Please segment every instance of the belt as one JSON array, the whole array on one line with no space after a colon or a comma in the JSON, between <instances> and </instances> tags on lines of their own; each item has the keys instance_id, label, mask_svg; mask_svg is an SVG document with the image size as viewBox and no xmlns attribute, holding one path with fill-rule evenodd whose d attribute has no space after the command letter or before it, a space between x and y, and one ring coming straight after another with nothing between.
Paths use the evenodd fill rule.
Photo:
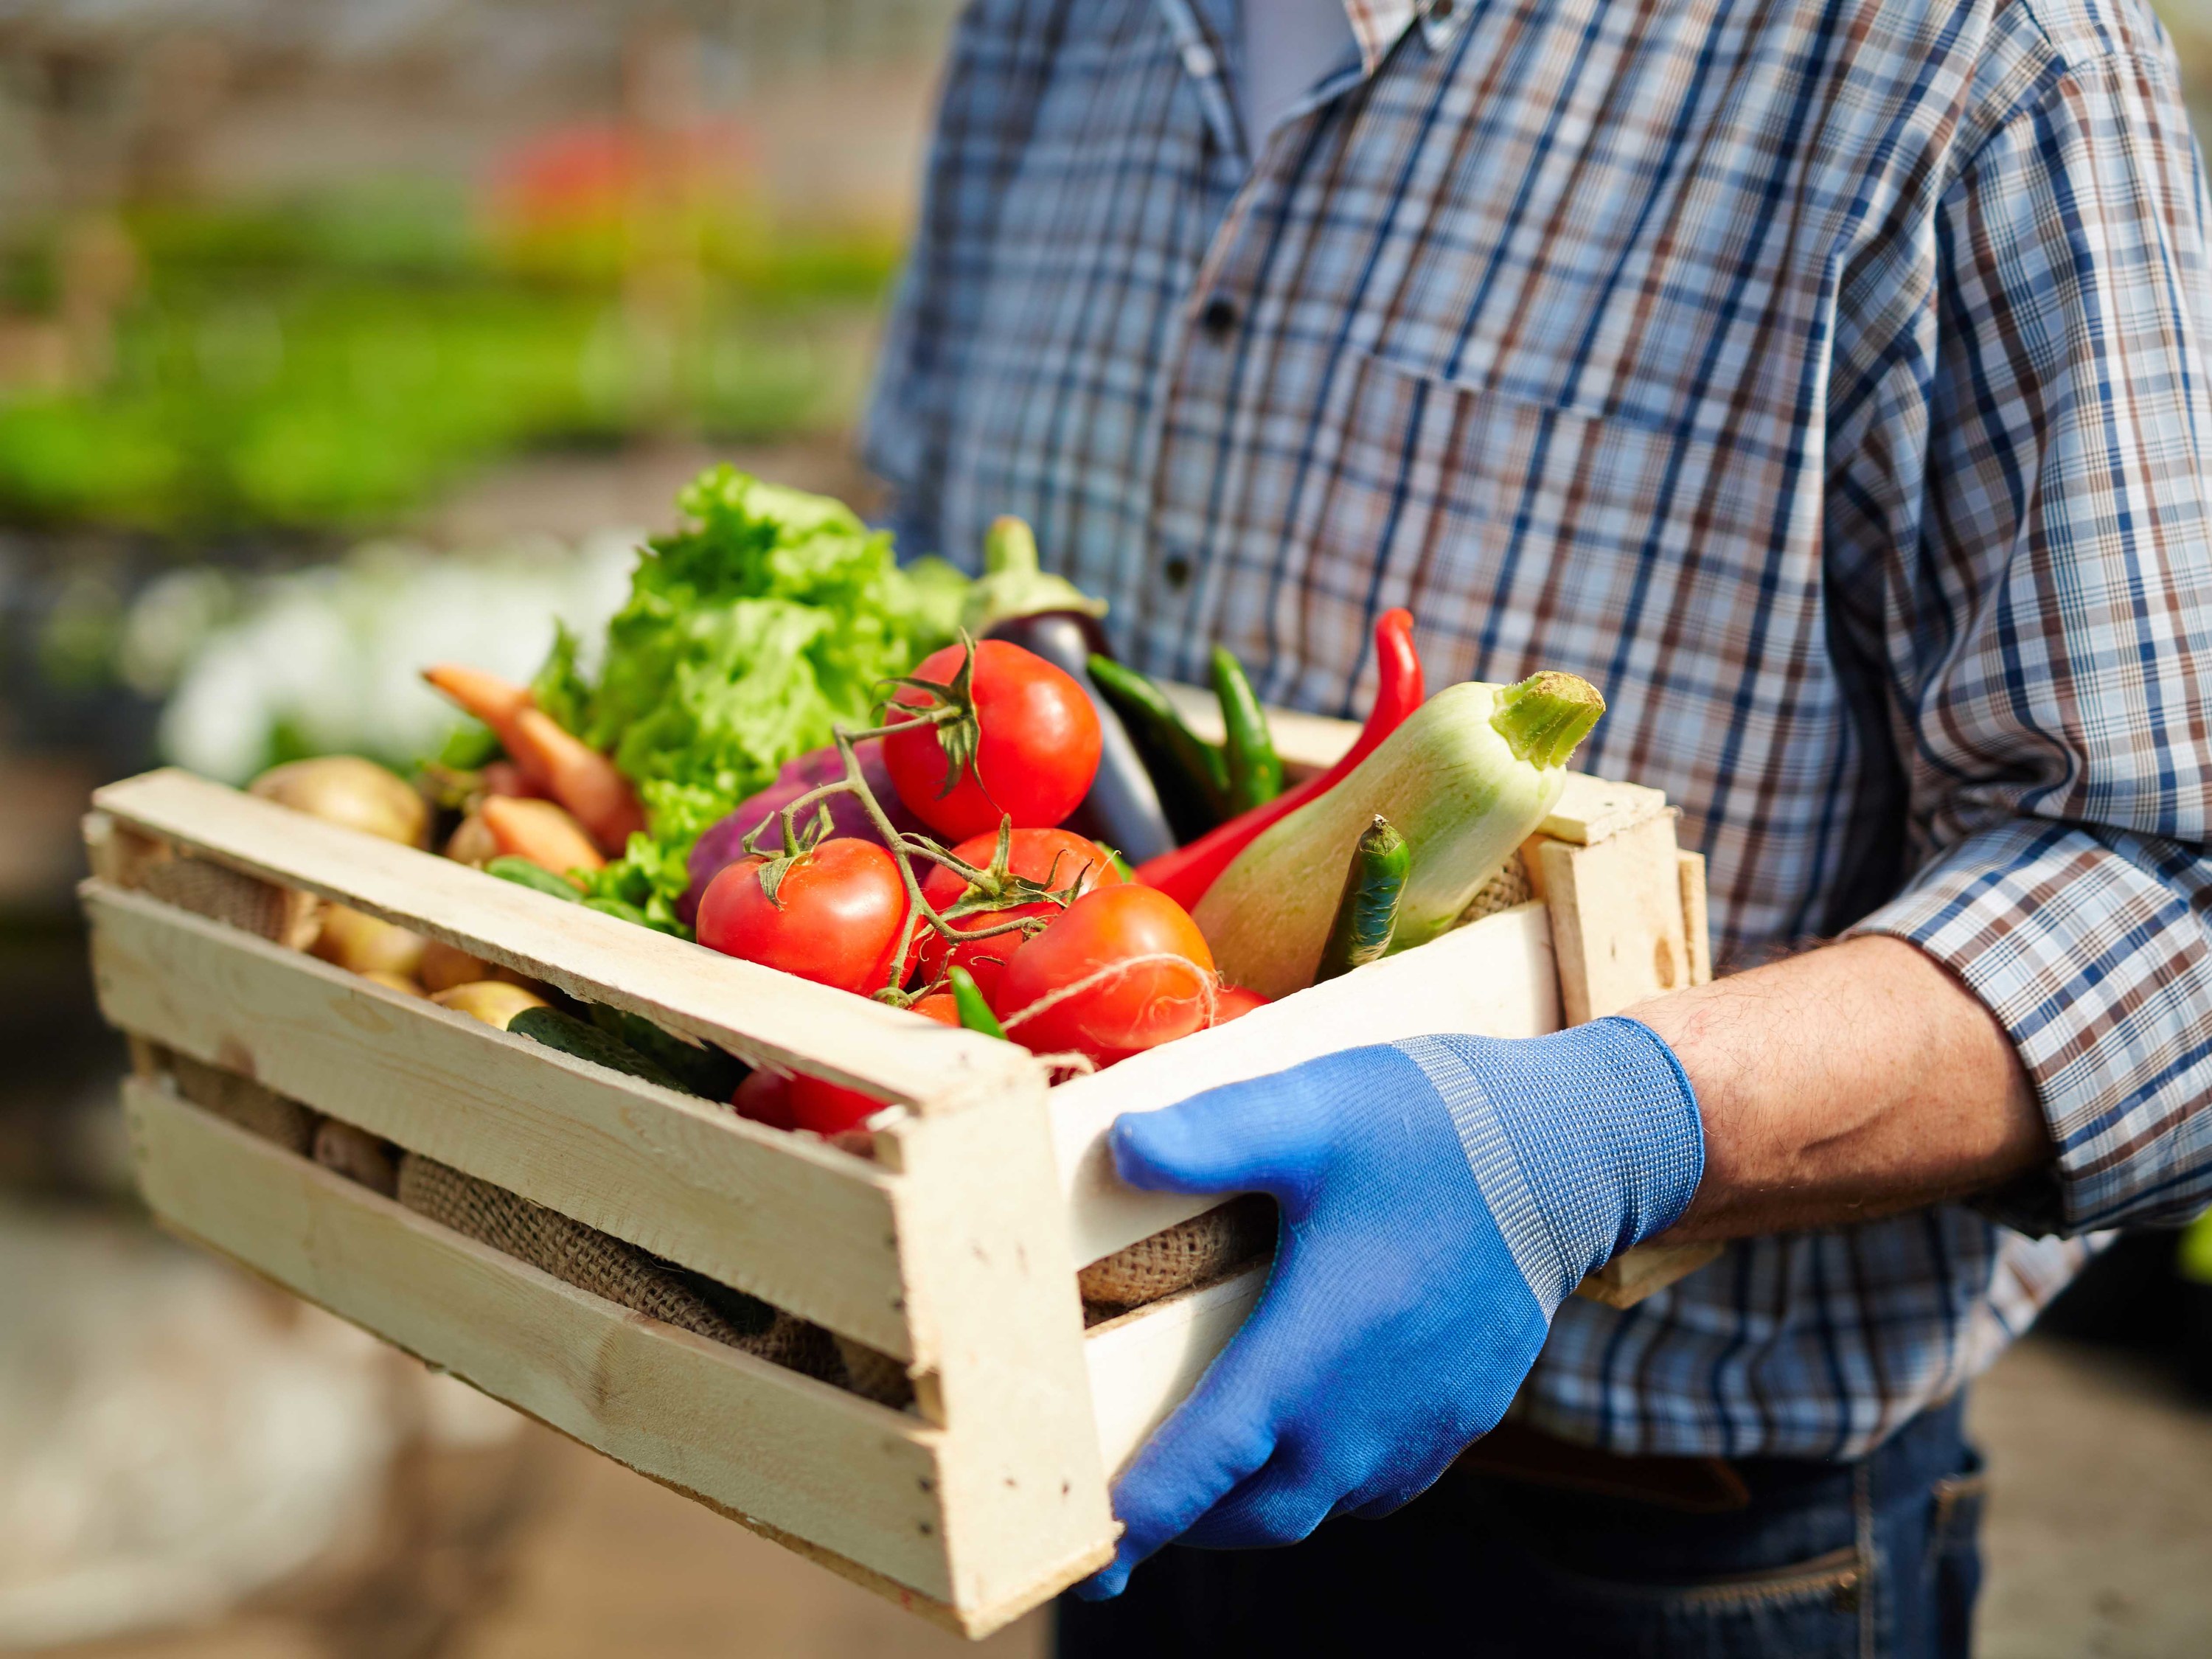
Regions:
<instances>
[{"instance_id":1,"label":"belt","mask_svg":"<svg viewBox=\"0 0 2212 1659\"><path fill-rule=\"evenodd\" d=\"M1751 1492L1741 1473L1726 1459L1714 1456L1622 1455L1573 1443L1521 1422L1508 1420L1461 1454L1454 1466L1454 1473L1621 1498L1689 1514L1717 1514L1748 1507Z\"/></svg>"}]
</instances>

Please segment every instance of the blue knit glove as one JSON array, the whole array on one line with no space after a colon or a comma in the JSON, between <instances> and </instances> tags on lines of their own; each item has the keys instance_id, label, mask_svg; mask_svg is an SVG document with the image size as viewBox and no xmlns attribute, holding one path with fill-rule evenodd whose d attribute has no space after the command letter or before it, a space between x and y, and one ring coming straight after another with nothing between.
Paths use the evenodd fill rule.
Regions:
<instances>
[{"instance_id":1,"label":"blue knit glove","mask_svg":"<svg viewBox=\"0 0 2212 1659\"><path fill-rule=\"evenodd\" d=\"M1642 1024L1614 1017L1536 1040L1439 1036L1342 1052L1115 1122L1110 1138L1121 1176L1138 1188L1204 1194L1261 1190L1279 1200L1284 1224L1266 1292L1243 1328L1116 1483L1114 1507L1126 1528L1115 1561L1077 1589L1091 1600L1118 1595L1135 1565L1172 1540L1219 1548L1289 1544L1335 1514L1384 1515L1425 1491L1467 1445L1495 1426L1538 1355L1556 1307L1589 1271L1674 1222L1691 1202L1704 1169L1703 1134L1695 1094L1670 1048Z\"/></svg>"}]
</instances>

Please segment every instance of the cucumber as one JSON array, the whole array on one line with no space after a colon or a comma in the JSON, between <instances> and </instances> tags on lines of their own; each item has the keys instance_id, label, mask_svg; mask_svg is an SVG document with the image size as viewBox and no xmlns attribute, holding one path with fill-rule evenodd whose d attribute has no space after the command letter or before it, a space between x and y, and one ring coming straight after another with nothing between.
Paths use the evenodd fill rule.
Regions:
<instances>
[{"instance_id":1,"label":"cucumber","mask_svg":"<svg viewBox=\"0 0 2212 1659\"><path fill-rule=\"evenodd\" d=\"M684 1091L719 1102L727 1102L749 1070L740 1060L712 1046L695 1045L665 1030L640 1016L604 1005L592 1005L589 1010L592 1024L601 1032L645 1057L678 1079Z\"/></svg>"},{"instance_id":2,"label":"cucumber","mask_svg":"<svg viewBox=\"0 0 2212 1659\"><path fill-rule=\"evenodd\" d=\"M564 878L526 859L510 854L493 858L484 867L487 872L507 881L573 902L581 902L581 895L574 885Z\"/></svg>"}]
</instances>

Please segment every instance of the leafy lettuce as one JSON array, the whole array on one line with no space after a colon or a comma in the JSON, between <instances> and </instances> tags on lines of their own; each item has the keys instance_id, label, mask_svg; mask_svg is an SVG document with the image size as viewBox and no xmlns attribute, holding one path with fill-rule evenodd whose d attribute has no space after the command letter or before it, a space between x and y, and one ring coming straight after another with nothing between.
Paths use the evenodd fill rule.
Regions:
<instances>
[{"instance_id":1,"label":"leafy lettuce","mask_svg":"<svg viewBox=\"0 0 2212 1659\"><path fill-rule=\"evenodd\" d=\"M647 543L626 604L611 622L596 684L580 672L578 642L564 631L532 685L541 708L613 759L636 786L648 813L648 830L594 881L593 897L655 927L677 929L674 905L687 884L686 858L700 834L773 779L783 762L830 742L832 725L866 726L880 685L952 638L968 582L950 566L932 559L900 568L888 533L872 532L842 502L770 484L724 465L702 475L678 498L686 527Z\"/></svg>"}]
</instances>

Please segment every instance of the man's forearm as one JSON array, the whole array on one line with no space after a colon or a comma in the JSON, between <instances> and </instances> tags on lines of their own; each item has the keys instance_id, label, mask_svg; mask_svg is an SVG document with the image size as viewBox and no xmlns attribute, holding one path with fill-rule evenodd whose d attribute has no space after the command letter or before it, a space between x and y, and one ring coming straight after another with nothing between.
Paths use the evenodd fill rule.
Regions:
<instances>
[{"instance_id":1,"label":"man's forearm","mask_svg":"<svg viewBox=\"0 0 2212 1659\"><path fill-rule=\"evenodd\" d=\"M2030 1084L2007 1036L1984 1006L1948 970L1903 940L1876 936L1851 939L1628 1010L1674 1048L1698 1097L1706 1142L1705 1177L1691 1208L1665 1238L1674 1243L1842 1224L1991 1188L2048 1159L2052 1149Z\"/></svg>"}]
</instances>

